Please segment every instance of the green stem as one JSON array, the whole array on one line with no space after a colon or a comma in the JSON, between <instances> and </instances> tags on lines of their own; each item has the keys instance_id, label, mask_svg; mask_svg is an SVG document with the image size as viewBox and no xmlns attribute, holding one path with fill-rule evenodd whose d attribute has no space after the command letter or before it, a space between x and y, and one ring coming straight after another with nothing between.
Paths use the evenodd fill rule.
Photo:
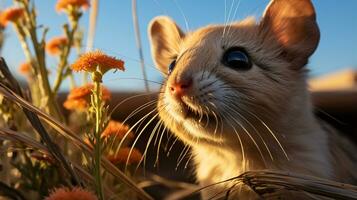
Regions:
<instances>
[{"instance_id":1,"label":"green stem","mask_svg":"<svg viewBox=\"0 0 357 200\"><path fill-rule=\"evenodd\" d=\"M15 23L14 25L14 29L17 34L22 48L26 58L27 62L34 66L31 68L33 75L37 77L38 75L38 67L37 63L33 61L32 56L29 45L26 40L26 36L21 27L19 24ZM41 88L37 86L38 82L35 78L29 85L30 90L32 95L32 103L36 106L40 107L41 108L44 106L42 105L41 104L41 97L42 95L38 95L42 93L43 94L43 91L39 90Z\"/></svg>"},{"instance_id":2,"label":"green stem","mask_svg":"<svg viewBox=\"0 0 357 200\"><path fill-rule=\"evenodd\" d=\"M58 68L57 76L54 83L53 90L55 97L65 77L65 74L64 74L66 66L68 65L68 59L72 45L73 45L74 37L78 27L78 19L73 19L75 20L71 20L72 28L70 31L66 31L66 34L68 38L68 44L64 47L60 60Z\"/></svg>"},{"instance_id":3,"label":"green stem","mask_svg":"<svg viewBox=\"0 0 357 200\"><path fill-rule=\"evenodd\" d=\"M47 71L46 62L45 58L44 41L41 41L41 43L38 41L37 32L36 15L34 10L30 10L29 6L28 1L20 1L24 5L26 21L27 26L21 30L27 31L33 44L34 51L38 66L38 75L37 75L39 82L39 86L43 93L43 97L44 103L48 109L48 112L56 118L61 121L65 121L63 115L62 115L55 97L52 92L49 81Z\"/></svg>"},{"instance_id":4,"label":"green stem","mask_svg":"<svg viewBox=\"0 0 357 200\"><path fill-rule=\"evenodd\" d=\"M98 197L100 200L104 200L102 183L101 170L101 153L102 155L101 148L101 131L102 133L103 112L102 95L101 86L99 81L96 81L94 87L94 105L93 105L95 109L95 139L94 152L95 150L94 161L95 168L94 171L94 175L96 183L96 189Z\"/></svg>"},{"instance_id":5,"label":"green stem","mask_svg":"<svg viewBox=\"0 0 357 200\"><path fill-rule=\"evenodd\" d=\"M32 57L31 53L30 48L26 40L26 38L25 34L20 27L20 25L16 23L14 25L15 32L17 33L20 43L25 55L27 62L32 63ZM35 74L37 74L37 70L36 65L34 69Z\"/></svg>"}]
</instances>

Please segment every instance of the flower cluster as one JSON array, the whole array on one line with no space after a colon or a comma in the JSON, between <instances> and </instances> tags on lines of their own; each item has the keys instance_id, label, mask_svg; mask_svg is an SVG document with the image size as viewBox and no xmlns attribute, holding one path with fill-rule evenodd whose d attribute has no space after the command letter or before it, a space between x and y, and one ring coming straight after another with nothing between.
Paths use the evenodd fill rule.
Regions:
<instances>
[{"instance_id":1,"label":"flower cluster","mask_svg":"<svg viewBox=\"0 0 357 200\"><path fill-rule=\"evenodd\" d=\"M126 164L126 163L130 165L132 164L139 163L143 156L139 150L135 148L125 147L123 148L121 148L116 154L107 156L107 159L114 164ZM130 153L130 158L129 156Z\"/></svg>"},{"instance_id":2,"label":"flower cluster","mask_svg":"<svg viewBox=\"0 0 357 200\"><path fill-rule=\"evenodd\" d=\"M101 137L107 141L108 140L112 140L112 141L114 145L109 145L112 146L118 146L122 141L123 139L127 142L123 144L125 144L133 139L134 139L134 135L132 131L130 131L130 127L118 121L112 120L110 120L107 126L103 132L102 131ZM128 164L128 165L135 164L139 163L142 157L142 156L141 152L137 149L136 148L132 148L131 153L130 151L130 147L124 145L125 147L120 148L117 153L111 149L108 149L106 153L106 158L114 164L119 164L123 165Z\"/></svg>"},{"instance_id":3,"label":"flower cluster","mask_svg":"<svg viewBox=\"0 0 357 200\"><path fill-rule=\"evenodd\" d=\"M61 53L65 45L68 45L68 38L63 36L57 36L59 37L55 37L48 41L46 45L46 51L51 55L57 55Z\"/></svg>"},{"instance_id":4,"label":"flower cluster","mask_svg":"<svg viewBox=\"0 0 357 200\"><path fill-rule=\"evenodd\" d=\"M44 199L47 200L98 200L96 196L91 192L81 188L77 187L72 189L63 187L61 188L57 188L53 190L49 196Z\"/></svg>"},{"instance_id":5,"label":"flower cluster","mask_svg":"<svg viewBox=\"0 0 357 200\"><path fill-rule=\"evenodd\" d=\"M18 69L19 73L21 73L23 75L27 75L31 72L32 66L32 64L28 62L25 62L21 64L20 65Z\"/></svg>"},{"instance_id":6,"label":"flower cluster","mask_svg":"<svg viewBox=\"0 0 357 200\"><path fill-rule=\"evenodd\" d=\"M101 137L107 139L105 138L113 137L118 140L126 139L130 140L134 138L134 134L130 131L129 133L129 126L122 123L114 120L110 120L107 126L103 132L102 131Z\"/></svg>"},{"instance_id":7,"label":"flower cluster","mask_svg":"<svg viewBox=\"0 0 357 200\"><path fill-rule=\"evenodd\" d=\"M109 56L105 54L101 51L97 50L98 51L89 52L85 54L82 55L76 62L72 64L71 68L75 71L83 71L92 72L99 71L102 75L106 72L111 69L118 69L123 71L125 70L124 65L124 61L121 60L111 56Z\"/></svg>"},{"instance_id":8,"label":"flower cluster","mask_svg":"<svg viewBox=\"0 0 357 200\"><path fill-rule=\"evenodd\" d=\"M91 100L90 97L92 93L94 86L93 84L87 84L73 89L72 89L68 95L66 100L63 105L66 109L71 110L84 111L88 109L90 105ZM110 92L106 87L102 86L102 97L104 101L109 101L111 97L111 93Z\"/></svg>"},{"instance_id":9,"label":"flower cluster","mask_svg":"<svg viewBox=\"0 0 357 200\"><path fill-rule=\"evenodd\" d=\"M58 0L57 4L56 5L56 10L57 12L69 10L76 8L80 8L87 9L89 6L90 5L88 0Z\"/></svg>"},{"instance_id":10,"label":"flower cluster","mask_svg":"<svg viewBox=\"0 0 357 200\"><path fill-rule=\"evenodd\" d=\"M0 18L0 25L4 27L6 27L9 22L11 22L15 23L21 19L23 18L24 14L24 9L22 8L12 7L14 8L8 8L2 12L1 11Z\"/></svg>"}]
</instances>

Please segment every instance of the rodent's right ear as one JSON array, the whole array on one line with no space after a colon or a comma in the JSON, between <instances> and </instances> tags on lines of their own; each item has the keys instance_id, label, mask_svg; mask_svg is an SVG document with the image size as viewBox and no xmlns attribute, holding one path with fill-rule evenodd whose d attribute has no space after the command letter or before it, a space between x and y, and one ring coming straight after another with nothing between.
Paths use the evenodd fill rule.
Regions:
<instances>
[{"instance_id":1,"label":"rodent's right ear","mask_svg":"<svg viewBox=\"0 0 357 200\"><path fill-rule=\"evenodd\" d=\"M179 46L181 42L185 35L177 25L171 18L164 16L160 16L153 19L150 24L148 30L151 46L151 52L156 65L162 72L167 73L169 65L177 54L179 50Z\"/></svg>"}]
</instances>

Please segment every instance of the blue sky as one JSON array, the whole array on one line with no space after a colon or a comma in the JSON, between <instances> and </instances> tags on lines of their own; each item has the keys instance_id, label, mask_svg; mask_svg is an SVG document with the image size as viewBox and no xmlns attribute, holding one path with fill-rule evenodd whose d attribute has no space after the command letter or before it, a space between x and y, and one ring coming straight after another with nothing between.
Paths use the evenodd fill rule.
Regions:
<instances>
[{"instance_id":1,"label":"blue sky","mask_svg":"<svg viewBox=\"0 0 357 200\"><path fill-rule=\"evenodd\" d=\"M309 67L311 71L310 75L315 76L340 70L347 67L357 68L357 0L313 0L316 10L321 33L321 39L319 47L310 60ZM140 79L141 75L132 22L131 5L131 0L100 0L100 6L97 30L94 47L126 61L126 73L119 72L106 75L105 82L110 88L118 90L142 90L144 83ZM149 80L157 81L162 78L155 68L151 58L150 49L147 34L147 26L151 19L159 15L170 15L185 30L185 17L191 30L211 23L225 23L225 0L138 0L138 11L146 68ZM62 24L66 22L66 15L54 12L54 6L57 0L35 0L39 16L38 22L50 28L47 38L62 34ZM18 65L25 59L16 37L10 26L6 32L6 41L2 54L15 72ZM232 20L239 20L249 16L259 17L270 0L241 0L235 17L231 16ZM88 15L87 11L81 20L82 27L86 30L88 23ZM3 8L11 4L12 0L1 0L0 4ZM49 57L48 66L56 66L56 59ZM233 1L236 5L240 0L226 0L228 11ZM158 84L151 84L151 89L157 88ZM55 67L50 70L55 72ZM65 90L68 85L64 85Z\"/></svg>"}]
</instances>

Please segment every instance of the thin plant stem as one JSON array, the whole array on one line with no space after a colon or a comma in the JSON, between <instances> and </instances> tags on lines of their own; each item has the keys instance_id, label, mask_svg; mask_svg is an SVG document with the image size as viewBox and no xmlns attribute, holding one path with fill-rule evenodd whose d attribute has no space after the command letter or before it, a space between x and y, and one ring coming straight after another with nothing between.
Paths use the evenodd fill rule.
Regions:
<instances>
[{"instance_id":1,"label":"thin plant stem","mask_svg":"<svg viewBox=\"0 0 357 200\"><path fill-rule=\"evenodd\" d=\"M14 29L18 36L18 38L20 42L22 48L26 58L29 63L33 62L32 61L32 57L29 45L26 40L26 38L25 34L20 27L20 25L16 23L14 25ZM33 68L35 70L35 74L37 74L37 67Z\"/></svg>"},{"instance_id":2,"label":"thin plant stem","mask_svg":"<svg viewBox=\"0 0 357 200\"><path fill-rule=\"evenodd\" d=\"M149 92L149 85L147 81L147 74L145 68L145 64L142 47L141 38L140 34L138 18L137 11L137 4L136 0L132 0L132 14L134 27L136 38L136 42L139 53L140 63L143 77L145 85L146 92Z\"/></svg>"},{"instance_id":3,"label":"thin plant stem","mask_svg":"<svg viewBox=\"0 0 357 200\"><path fill-rule=\"evenodd\" d=\"M91 3L90 16L89 23L87 40L86 45L86 52L93 50L95 34L97 21L98 11L99 4L99 0L92 0ZM83 84L86 84L88 81L88 72L84 72L83 75Z\"/></svg>"},{"instance_id":4,"label":"thin plant stem","mask_svg":"<svg viewBox=\"0 0 357 200\"><path fill-rule=\"evenodd\" d=\"M56 95L66 74L64 73L66 72L65 68L67 67L68 63L68 57L70 53L71 48L73 44L75 34L78 28L78 22L79 18L73 18L75 19L70 19L71 27L72 25L71 30L68 30L68 26L65 30L68 40L68 44L65 46L63 50L60 58L60 62L58 68L57 76L54 83L53 89L53 93Z\"/></svg>"},{"instance_id":5,"label":"thin plant stem","mask_svg":"<svg viewBox=\"0 0 357 200\"><path fill-rule=\"evenodd\" d=\"M95 81L93 93L93 105L95 112L95 131L94 136L95 140L94 149L94 175L96 183L96 190L98 197L100 200L104 200L102 183L101 172L101 153L102 155L101 148L101 134L102 130L103 114L103 109L102 96L101 85L99 81Z\"/></svg>"},{"instance_id":6,"label":"thin plant stem","mask_svg":"<svg viewBox=\"0 0 357 200\"><path fill-rule=\"evenodd\" d=\"M45 29L43 33L43 37L41 42L39 42L37 34L37 27L35 10L29 6L29 1L25 0L20 1L23 5L25 12L24 11L27 27L22 29L30 38L33 44L34 52L35 56L38 66L38 72L37 76L39 81L39 86L44 95L42 99L44 104L47 108L49 113L53 115L61 121L65 121L63 115L62 115L57 102L52 92L49 81L47 72L45 55L44 46L45 46L44 37L48 29Z\"/></svg>"},{"instance_id":7,"label":"thin plant stem","mask_svg":"<svg viewBox=\"0 0 357 200\"><path fill-rule=\"evenodd\" d=\"M26 40L26 36L22 29L21 30L21 25L17 23L14 24L14 29L17 34L19 40L24 53L27 61L29 63L34 66L31 69L34 76L38 76L38 68L37 63L33 62L31 51L29 45ZM31 83L29 86L30 90L32 94L37 94L37 92L40 92L41 94L45 93L40 89L42 88L37 86L38 82L36 79L33 79L32 85ZM38 95L33 95L32 97L32 101L34 104L35 105L42 108L46 106L44 105L42 105L41 99L42 97Z\"/></svg>"}]
</instances>

